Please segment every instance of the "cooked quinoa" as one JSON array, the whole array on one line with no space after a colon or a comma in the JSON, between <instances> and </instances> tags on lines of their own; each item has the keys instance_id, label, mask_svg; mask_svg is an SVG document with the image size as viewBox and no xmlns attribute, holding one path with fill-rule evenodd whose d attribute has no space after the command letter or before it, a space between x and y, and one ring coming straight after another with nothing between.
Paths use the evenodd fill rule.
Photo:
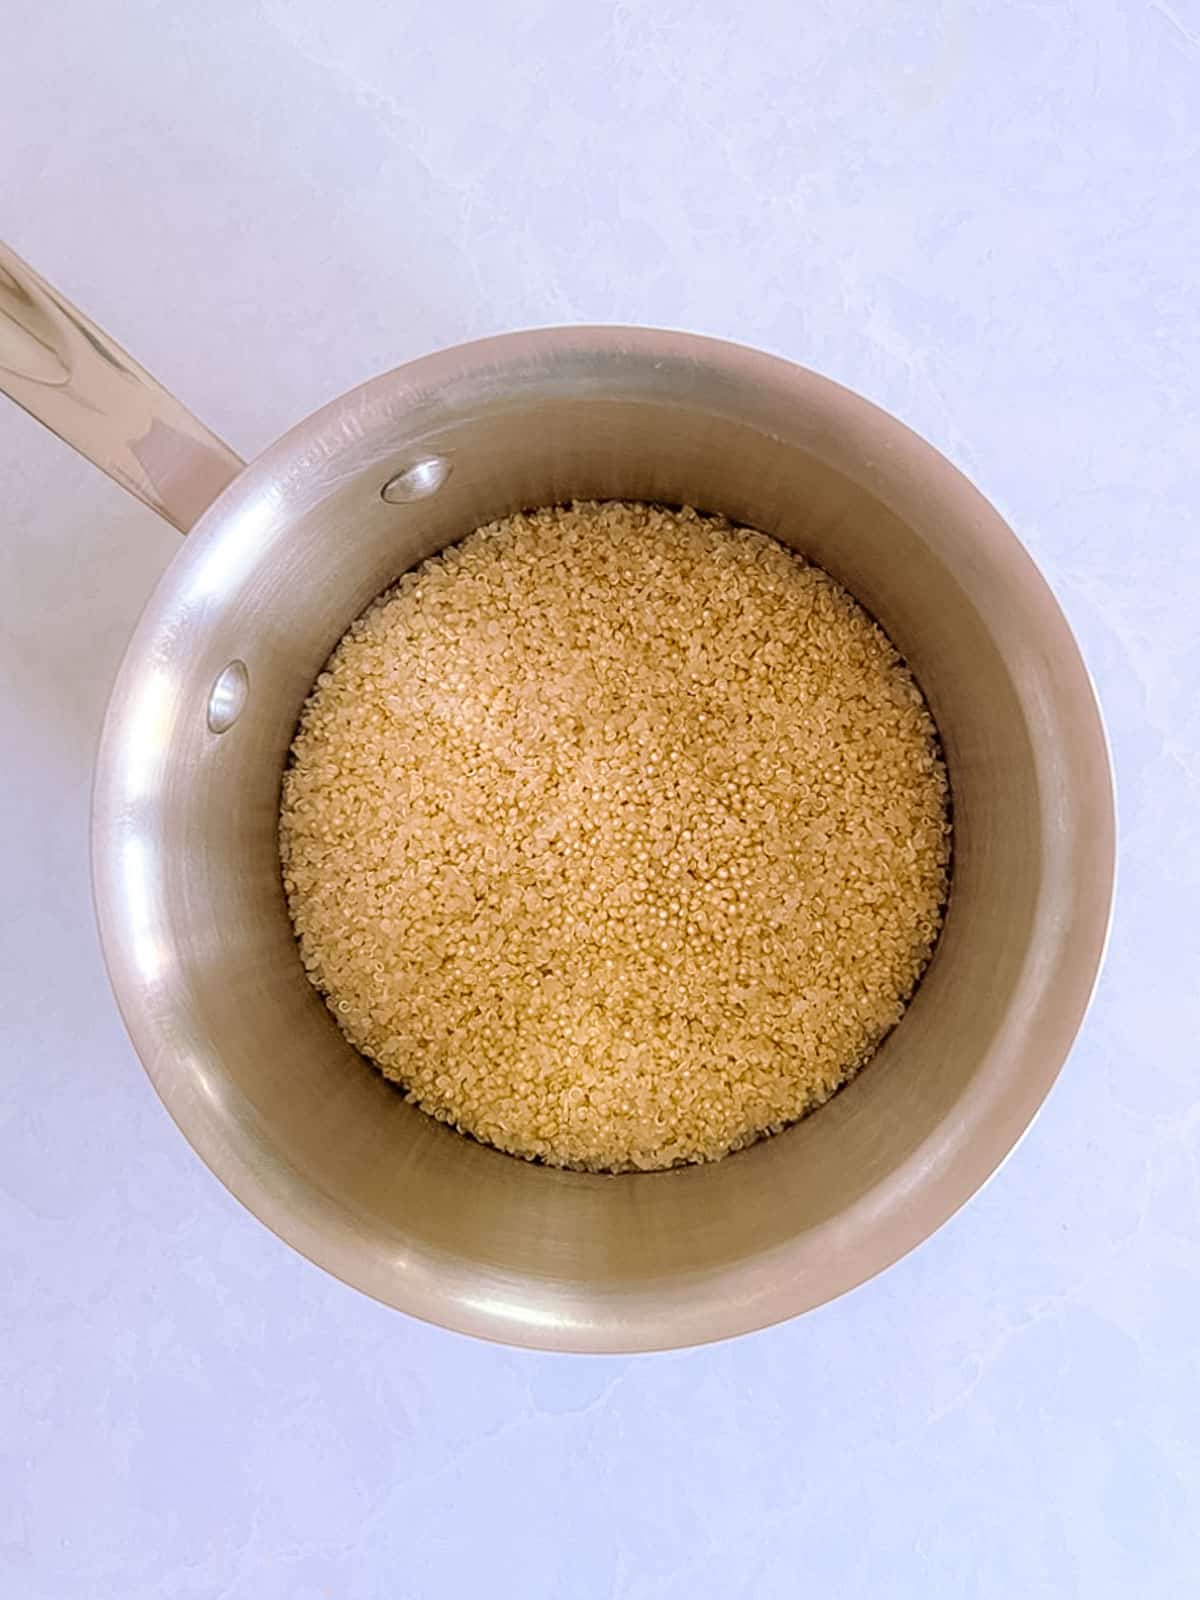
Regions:
<instances>
[{"instance_id":1,"label":"cooked quinoa","mask_svg":"<svg viewBox=\"0 0 1200 1600\"><path fill-rule=\"evenodd\" d=\"M515 1156L594 1170L644 1170L718 1158L805 1115L852 1077L899 1018L933 950L947 891L950 836L946 778L931 718L915 682L884 633L833 579L766 536L696 512L612 501L548 508L495 521L406 575L348 629L304 706L283 788L280 836L285 887L306 970L352 1043L427 1112Z\"/></svg>"}]
</instances>

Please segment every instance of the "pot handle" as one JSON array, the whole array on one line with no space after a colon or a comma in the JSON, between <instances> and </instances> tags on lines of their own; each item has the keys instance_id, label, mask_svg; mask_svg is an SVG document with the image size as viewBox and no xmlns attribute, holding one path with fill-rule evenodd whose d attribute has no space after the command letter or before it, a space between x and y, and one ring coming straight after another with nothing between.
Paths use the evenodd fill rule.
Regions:
<instances>
[{"instance_id":1,"label":"pot handle","mask_svg":"<svg viewBox=\"0 0 1200 1600\"><path fill-rule=\"evenodd\" d=\"M243 467L243 462L118 346L0 241L0 390L184 534Z\"/></svg>"}]
</instances>

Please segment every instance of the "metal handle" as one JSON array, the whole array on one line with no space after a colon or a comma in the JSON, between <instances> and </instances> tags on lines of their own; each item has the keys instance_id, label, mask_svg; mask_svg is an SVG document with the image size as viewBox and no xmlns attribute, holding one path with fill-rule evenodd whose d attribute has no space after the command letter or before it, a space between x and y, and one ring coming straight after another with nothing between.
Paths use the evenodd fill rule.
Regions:
<instances>
[{"instance_id":1,"label":"metal handle","mask_svg":"<svg viewBox=\"0 0 1200 1600\"><path fill-rule=\"evenodd\" d=\"M184 534L241 469L244 463L104 333L62 297L10 249L0 241L0 390Z\"/></svg>"}]
</instances>

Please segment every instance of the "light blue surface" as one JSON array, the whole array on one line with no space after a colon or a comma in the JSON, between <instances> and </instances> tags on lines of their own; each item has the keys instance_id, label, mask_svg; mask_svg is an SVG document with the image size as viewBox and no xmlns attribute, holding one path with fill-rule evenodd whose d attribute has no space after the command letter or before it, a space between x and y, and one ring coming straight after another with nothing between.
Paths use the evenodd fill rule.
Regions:
<instances>
[{"instance_id":1,"label":"light blue surface","mask_svg":"<svg viewBox=\"0 0 1200 1600\"><path fill-rule=\"evenodd\" d=\"M499 328L574 319L682 325L766 346L825 371L895 412L949 454L1006 513L1058 589L1095 671L1111 729L1120 786L1122 879L1110 962L1087 1028L1041 1118L997 1180L932 1241L882 1278L802 1321L725 1347L647 1359L557 1359L489 1348L404 1320L327 1279L250 1220L203 1169L161 1111L123 1035L101 971L87 894L88 769L109 680L138 607L175 548L174 536L11 408L0 409L3 1089L0 1127L0 1595L18 1600L375 1600L487 1594L529 1600L736 1600L1185 1596L1200 1572L1200 1062L1200 624L1200 7L1192 0L799 5L523 0L506 6L341 0L48 2L12 13L0 57L3 226L11 241L247 453L337 391L419 352Z\"/></svg>"}]
</instances>

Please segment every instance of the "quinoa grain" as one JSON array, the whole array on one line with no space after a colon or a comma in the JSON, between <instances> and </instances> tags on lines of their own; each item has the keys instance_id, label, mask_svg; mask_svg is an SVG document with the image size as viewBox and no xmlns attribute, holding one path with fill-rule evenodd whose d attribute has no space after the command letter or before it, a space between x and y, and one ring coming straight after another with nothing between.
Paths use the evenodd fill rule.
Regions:
<instances>
[{"instance_id":1,"label":"quinoa grain","mask_svg":"<svg viewBox=\"0 0 1200 1600\"><path fill-rule=\"evenodd\" d=\"M865 1062L902 1013L936 942L948 880L947 782L928 708L887 637L833 579L766 536L687 509L589 502L519 514L487 526L405 576L348 629L304 707L283 789L279 837L285 888L306 971L350 1040L431 1115L517 1156L591 1170L645 1170L720 1157L818 1107Z\"/></svg>"}]
</instances>

